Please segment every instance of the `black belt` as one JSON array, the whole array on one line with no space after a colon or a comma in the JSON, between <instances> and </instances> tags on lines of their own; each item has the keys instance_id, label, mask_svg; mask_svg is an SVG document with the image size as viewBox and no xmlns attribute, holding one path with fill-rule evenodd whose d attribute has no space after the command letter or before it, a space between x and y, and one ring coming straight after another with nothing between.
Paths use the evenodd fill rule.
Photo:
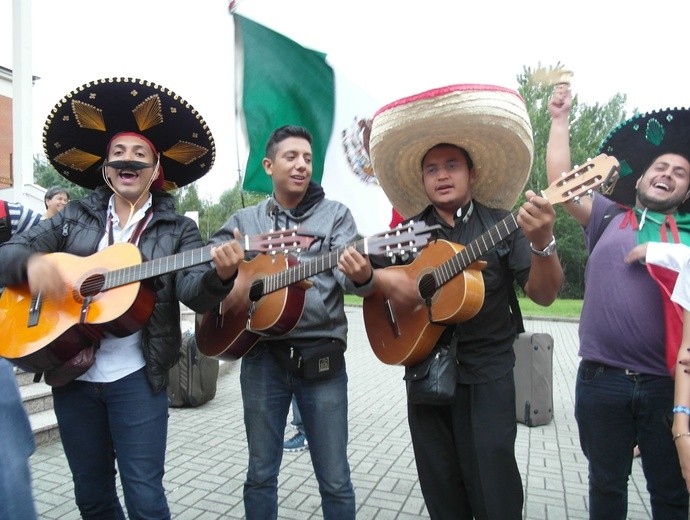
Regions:
<instances>
[{"instance_id":1,"label":"black belt","mask_svg":"<svg viewBox=\"0 0 690 520\"><path fill-rule=\"evenodd\" d=\"M602 368L604 371L612 373L619 373L623 374L627 376L635 377L641 375L641 373L633 370L616 367L597 362L591 361L583 360L583 364L588 367L593 368Z\"/></svg>"}]
</instances>

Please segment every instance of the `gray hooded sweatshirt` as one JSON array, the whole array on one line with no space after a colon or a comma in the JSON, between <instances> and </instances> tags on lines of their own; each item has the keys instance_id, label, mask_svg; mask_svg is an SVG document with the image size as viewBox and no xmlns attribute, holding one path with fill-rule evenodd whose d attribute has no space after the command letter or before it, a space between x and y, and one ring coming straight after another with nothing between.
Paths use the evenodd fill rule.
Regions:
<instances>
[{"instance_id":1,"label":"gray hooded sweatshirt","mask_svg":"<svg viewBox=\"0 0 690 520\"><path fill-rule=\"evenodd\" d=\"M341 203L326 199L321 187L312 182L299 206L291 210L282 208L272 196L254 206L242 209L233 214L219 231L210 239L209 244L233 240L233 229L238 228L242 235L259 235L273 230L298 228L304 233L317 236L317 240L306 251L302 251L298 257L300 263L321 257L325 260L329 253L353 244L357 239L356 224L349 209ZM370 290L373 281L358 287L334 266L324 270L307 279L314 285L306 290L304 311L297 325L286 336L268 336L263 341L290 339L295 342L302 339L335 338L346 344L347 334L347 321L344 309L344 292L362 296Z\"/></svg>"}]
</instances>

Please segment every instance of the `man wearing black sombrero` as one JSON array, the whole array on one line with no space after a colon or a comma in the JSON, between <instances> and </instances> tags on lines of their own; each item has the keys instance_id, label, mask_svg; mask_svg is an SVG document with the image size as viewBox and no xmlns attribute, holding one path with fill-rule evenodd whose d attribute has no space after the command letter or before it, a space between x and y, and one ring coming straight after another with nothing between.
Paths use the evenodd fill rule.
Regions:
<instances>
[{"instance_id":1,"label":"man wearing black sombrero","mask_svg":"<svg viewBox=\"0 0 690 520\"><path fill-rule=\"evenodd\" d=\"M71 329L86 337L69 337L76 345L85 339L97 347L92 367L72 381L57 380L52 392L62 442L73 476L76 501L83 518L124 519L115 483L116 460L129 519L171 518L163 487L168 411L167 392L168 370L178 361L181 340L179 300L198 312L205 312L222 300L231 288L244 252L234 240L210 250L215 269L208 263L187 263L190 267L179 270L161 262L149 288L136 296L127 311L102 329L88 324L98 321L100 293L77 283L95 273L106 273L115 266L98 266L99 255L130 242L146 261L170 257L184 265L184 253L204 248L196 223L175 213L173 198L163 190L180 187L201 177L212 167L215 151L212 135L198 112L177 94L151 82L128 78L110 78L87 83L63 97L49 114L43 133L45 153L58 172L78 185L95 190L88 198L70 201L64 210L0 247L0 285L27 284L34 299L37 317L34 327L41 328L41 306L56 300L70 306L73 292L79 287L82 314ZM94 264L85 264L83 273L71 271L47 252L94 258ZM45 365L46 375L60 369L65 351L45 347L35 353L50 352L56 366ZM129 322L129 310L141 310L143 328ZM122 257L124 280L131 262ZM117 279L109 290L118 291ZM116 267L120 254L111 259Z\"/></svg>"},{"instance_id":2,"label":"man wearing black sombrero","mask_svg":"<svg viewBox=\"0 0 690 520\"><path fill-rule=\"evenodd\" d=\"M601 152L616 157L621 164L620 179L608 198L596 193L579 204L569 203L564 208L583 226L589 257L585 274L585 294L579 329L581 361L577 375L575 411L582 449L589 462L589 510L591 519L625 518L627 511L627 489L635 444L639 446L654 519L686 519L688 515L688 495L673 442L689 442L687 417L683 431L678 420L670 430L671 415L688 415L686 407L675 408L673 374L680 340L667 326L668 294L663 294L652 272L629 254L640 245L651 242L690 243L690 220L688 198L690 187L690 109L667 109L634 116L613 129L600 147ZM557 86L548 107L552 121L547 149L547 176L552 181L570 168L569 129L568 118L571 105L571 95L568 83Z\"/></svg>"},{"instance_id":3,"label":"man wearing black sombrero","mask_svg":"<svg viewBox=\"0 0 690 520\"><path fill-rule=\"evenodd\" d=\"M514 450L517 433L513 371L516 324L510 311L514 280L534 302L547 306L555 300L563 278L553 235L555 212L548 200L527 191L528 200L517 210L519 228L498 238L492 248L483 243L480 259L488 262L481 273L484 282L478 311L469 320L445 327L435 346L456 344L457 384L450 403L413 403L408 389L408 419L420 484L430 518L442 520L450 518L508 520L523 518L523 488ZM470 248L473 242L508 216L526 182L532 165L533 144L532 129L523 99L517 92L500 86L468 84L438 88L399 100L380 109L373 117L370 141L371 160L380 184L394 207L404 218L440 226L437 237ZM375 286L403 309L419 302L418 284L396 276L396 269L375 269ZM465 296L451 292L445 297L459 301Z\"/></svg>"}]
</instances>

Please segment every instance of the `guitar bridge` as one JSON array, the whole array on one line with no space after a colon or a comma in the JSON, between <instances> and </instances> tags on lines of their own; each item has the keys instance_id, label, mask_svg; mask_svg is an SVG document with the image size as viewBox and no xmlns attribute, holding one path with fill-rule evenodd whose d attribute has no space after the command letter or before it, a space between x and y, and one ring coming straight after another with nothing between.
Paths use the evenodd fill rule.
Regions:
<instances>
[{"instance_id":1,"label":"guitar bridge","mask_svg":"<svg viewBox=\"0 0 690 520\"><path fill-rule=\"evenodd\" d=\"M92 301L93 297L89 295L84 300L81 309L80 314L80 318L79 320L80 324L85 324L88 312L89 307Z\"/></svg>"},{"instance_id":2,"label":"guitar bridge","mask_svg":"<svg viewBox=\"0 0 690 520\"><path fill-rule=\"evenodd\" d=\"M251 301L248 308L248 314L247 323L245 328L249 331L252 331L251 324L251 320L256 308L255 302Z\"/></svg>"},{"instance_id":3,"label":"guitar bridge","mask_svg":"<svg viewBox=\"0 0 690 520\"><path fill-rule=\"evenodd\" d=\"M37 295L32 297L31 304L29 308L29 314L28 318L27 327L32 327L38 325L38 322L42 305L43 299L41 293Z\"/></svg>"},{"instance_id":4,"label":"guitar bridge","mask_svg":"<svg viewBox=\"0 0 690 520\"><path fill-rule=\"evenodd\" d=\"M221 302L220 304L219 302L217 309L217 313L215 317L215 322L217 330L218 329L222 329L224 324L223 302Z\"/></svg>"},{"instance_id":5,"label":"guitar bridge","mask_svg":"<svg viewBox=\"0 0 690 520\"><path fill-rule=\"evenodd\" d=\"M401 333L394 311L391 304L390 300L386 299L384 303L385 310L389 325L390 325L394 336L396 338L400 337Z\"/></svg>"},{"instance_id":6,"label":"guitar bridge","mask_svg":"<svg viewBox=\"0 0 690 520\"><path fill-rule=\"evenodd\" d=\"M427 307L427 314L429 323L435 324L439 324L434 320L433 316L432 309L432 299L430 298L425 298L425 304Z\"/></svg>"}]
</instances>

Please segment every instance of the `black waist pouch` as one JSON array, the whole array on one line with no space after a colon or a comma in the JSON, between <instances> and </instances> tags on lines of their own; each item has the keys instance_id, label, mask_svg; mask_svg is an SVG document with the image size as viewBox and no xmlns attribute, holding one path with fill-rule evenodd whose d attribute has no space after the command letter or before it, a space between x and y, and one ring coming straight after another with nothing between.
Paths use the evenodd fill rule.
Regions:
<instances>
[{"instance_id":1,"label":"black waist pouch","mask_svg":"<svg viewBox=\"0 0 690 520\"><path fill-rule=\"evenodd\" d=\"M299 377L310 380L325 379L339 373L344 367L344 346L341 341L331 338L294 340L287 344L283 343L271 348L271 352L286 369Z\"/></svg>"}]
</instances>

